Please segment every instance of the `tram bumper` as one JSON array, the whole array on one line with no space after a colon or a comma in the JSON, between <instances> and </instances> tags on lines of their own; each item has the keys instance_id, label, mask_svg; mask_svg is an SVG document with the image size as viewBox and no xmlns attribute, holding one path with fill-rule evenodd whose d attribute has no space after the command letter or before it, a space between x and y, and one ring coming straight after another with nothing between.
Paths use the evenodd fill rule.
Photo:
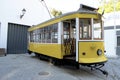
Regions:
<instances>
[{"instance_id":1,"label":"tram bumper","mask_svg":"<svg viewBox=\"0 0 120 80\"><path fill-rule=\"evenodd\" d=\"M103 63L107 62L107 58L104 56L100 56L102 57L92 58L79 58L79 63L88 64L92 64Z\"/></svg>"}]
</instances>

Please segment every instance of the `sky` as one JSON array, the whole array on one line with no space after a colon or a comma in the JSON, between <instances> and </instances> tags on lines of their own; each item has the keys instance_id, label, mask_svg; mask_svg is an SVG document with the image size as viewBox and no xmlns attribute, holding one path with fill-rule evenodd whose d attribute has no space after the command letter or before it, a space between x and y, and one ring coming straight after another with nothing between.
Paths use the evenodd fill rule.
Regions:
<instances>
[{"instance_id":1,"label":"sky","mask_svg":"<svg viewBox=\"0 0 120 80\"><path fill-rule=\"evenodd\" d=\"M27 24L31 24L29 25L34 24L32 25L37 24L43 22L49 19L50 19L49 13L48 13L46 8L42 1L40 0L0 0L0 11L1 9L0 13L1 17L0 15L0 21L7 21L5 20L13 22ZM81 3L82 4L89 5L89 6L98 8L99 4L99 1L101 0L43 0L45 1L47 6L49 10L49 11L54 8L57 10L63 11L61 12L64 13L75 11L79 9ZM26 10L25 16L21 19L19 18L22 13L21 11L24 7Z\"/></svg>"},{"instance_id":2,"label":"sky","mask_svg":"<svg viewBox=\"0 0 120 80\"><path fill-rule=\"evenodd\" d=\"M74 11L79 9L81 3L82 4L88 5L92 7L98 8L100 0L43 0L47 3L46 4L49 9L50 10L54 8L63 12L63 13L68 12Z\"/></svg>"}]
</instances>

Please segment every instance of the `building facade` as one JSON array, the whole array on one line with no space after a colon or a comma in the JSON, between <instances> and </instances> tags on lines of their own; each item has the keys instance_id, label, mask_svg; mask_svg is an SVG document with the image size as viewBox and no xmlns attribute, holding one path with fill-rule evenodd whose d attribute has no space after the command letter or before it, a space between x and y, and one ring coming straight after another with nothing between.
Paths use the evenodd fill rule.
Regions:
<instances>
[{"instance_id":1,"label":"building facade","mask_svg":"<svg viewBox=\"0 0 120 80\"><path fill-rule=\"evenodd\" d=\"M18 43L21 38L21 40L25 41L19 36L23 35L24 30L28 31L27 30L28 26L30 26L38 24L41 22L42 22L50 18L50 17L45 7L37 0L0 0L0 11L1 9L0 14L0 48L4 48L6 51L6 53L8 49L9 50L11 46L9 45L14 45L13 47L14 49L16 48L18 44L16 44L17 42ZM19 39L16 39L16 41L14 41L14 37L19 38ZM18 35L15 35L18 31L19 32ZM14 43L14 42L16 42L15 44L17 45L15 47ZM23 14L23 8L25 12ZM11 42L9 41L13 41L13 43ZM20 16L23 15L22 17ZM25 34L27 37L26 33ZM13 35L11 35L12 33ZM23 42L22 44L24 44ZM10 39L12 40L9 40Z\"/></svg>"},{"instance_id":2,"label":"building facade","mask_svg":"<svg viewBox=\"0 0 120 80\"><path fill-rule=\"evenodd\" d=\"M119 23L120 19L120 12L111 12L113 13L108 13L104 15L104 31L105 35L104 36L105 40L105 44L106 54L108 57L116 57L120 55L120 21Z\"/></svg>"}]
</instances>

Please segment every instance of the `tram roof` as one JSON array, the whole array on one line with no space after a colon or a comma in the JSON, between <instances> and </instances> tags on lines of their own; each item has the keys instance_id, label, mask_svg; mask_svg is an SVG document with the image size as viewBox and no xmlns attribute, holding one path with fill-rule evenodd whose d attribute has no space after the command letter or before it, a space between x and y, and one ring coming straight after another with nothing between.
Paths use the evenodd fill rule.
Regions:
<instances>
[{"instance_id":1,"label":"tram roof","mask_svg":"<svg viewBox=\"0 0 120 80\"><path fill-rule=\"evenodd\" d=\"M54 18L48 20L39 24L32 26L31 28L44 24L45 24L54 20L60 19L61 21L65 19L61 19L67 16L69 16L77 14L92 14L101 15L99 13L94 10L93 12L93 10L89 10L81 8L79 10L67 13L61 15ZM76 18L75 16L74 18ZM33 29L32 28L32 30L33 30Z\"/></svg>"},{"instance_id":2,"label":"tram roof","mask_svg":"<svg viewBox=\"0 0 120 80\"><path fill-rule=\"evenodd\" d=\"M67 13L61 15L54 18L48 20L44 22L41 22L43 23L48 22L54 20L58 18L61 18L68 15L77 14L77 13L80 14L78 13L83 14L100 14L94 11L92 11L80 9L80 10ZM42 23L40 23L40 24L41 24ZM39 24L38 23L38 25L39 25Z\"/></svg>"}]
</instances>

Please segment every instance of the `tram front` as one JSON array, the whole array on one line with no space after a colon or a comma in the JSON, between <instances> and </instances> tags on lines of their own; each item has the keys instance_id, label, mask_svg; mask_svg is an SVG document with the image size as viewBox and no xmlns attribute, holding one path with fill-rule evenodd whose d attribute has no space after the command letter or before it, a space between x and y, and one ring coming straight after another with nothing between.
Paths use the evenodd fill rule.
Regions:
<instances>
[{"instance_id":1,"label":"tram front","mask_svg":"<svg viewBox=\"0 0 120 80\"><path fill-rule=\"evenodd\" d=\"M99 16L90 18L79 18L78 21L78 23L79 21L78 26L79 24L77 32L79 34L78 37L77 42L78 40L77 44L76 57L76 61L82 64L96 64L103 63L107 61L107 58L105 56L104 51L105 53L104 46L104 38L103 33L104 35L103 30L103 23L100 16L101 16L100 14Z\"/></svg>"}]
</instances>

